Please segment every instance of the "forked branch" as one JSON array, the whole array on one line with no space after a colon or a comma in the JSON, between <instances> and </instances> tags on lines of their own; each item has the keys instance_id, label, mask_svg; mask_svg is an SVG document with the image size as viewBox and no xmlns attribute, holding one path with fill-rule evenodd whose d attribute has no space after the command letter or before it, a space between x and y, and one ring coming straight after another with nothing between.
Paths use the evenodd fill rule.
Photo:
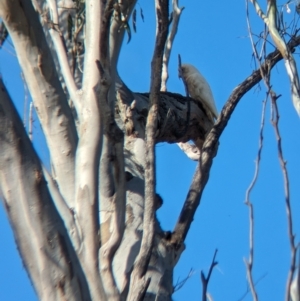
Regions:
<instances>
[{"instance_id":1,"label":"forked branch","mask_svg":"<svg viewBox=\"0 0 300 301\"><path fill-rule=\"evenodd\" d=\"M57 199L62 197L57 193L55 185L46 181L51 181L48 175L44 176L40 161L28 137L21 120L13 104L1 79L0 80L0 188L4 204L14 230L15 239L22 256L23 261L40 300L48 300L52 301L64 299L71 300L78 300L78 296L85 300L91 300L89 288L85 276L74 249L78 244L78 237L71 236L75 243L71 242L68 231L73 232L75 226L71 216L71 212L65 208L65 204ZM65 214L64 222L59 213ZM58 208L60 212L55 208L54 199Z\"/></svg>"},{"instance_id":2,"label":"forked branch","mask_svg":"<svg viewBox=\"0 0 300 301\"><path fill-rule=\"evenodd\" d=\"M290 193L289 180L288 173L285 160L283 154L281 137L279 129L279 113L277 103L278 98L272 90L271 93L271 99L273 111L272 118L271 122L274 128L275 136L276 136L278 153L279 161L281 168L283 176L284 183L285 201L286 211L288 226L288 235L290 246L291 256L290 267L287 280L286 290L285 301L290 301L290 290L293 277L296 266L296 255L297 249L295 245L295 238L293 229L293 225L292 212L290 200Z\"/></svg>"},{"instance_id":3,"label":"forked branch","mask_svg":"<svg viewBox=\"0 0 300 301\"><path fill-rule=\"evenodd\" d=\"M262 19L268 27L270 34L276 46L284 59L285 67L290 81L291 89L291 94L294 107L299 116L300 114L300 86L298 73L296 63L291 50L286 44L284 40L281 36L278 30L277 25L277 11L276 0L268 0L267 12L266 16L263 12L256 0L250 0L253 4L257 13Z\"/></svg>"},{"instance_id":4,"label":"forked branch","mask_svg":"<svg viewBox=\"0 0 300 301\"><path fill-rule=\"evenodd\" d=\"M50 152L50 159L52 163L54 176L60 188L62 194L65 200L70 207L74 207L74 184L75 180L74 176L75 154L78 139L73 116L67 102L67 98L62 88L55 66L53 58L40 22L38 14L33 7L31 1L19 0L5 0L0 2L0 16L3 20L14 44L15 50L27 84L29 88Z\"/></svg>"},{"instance_id":5,"label":"forked branch","mask_svg":"<svg viewBox=\"0 0 300 301\"><path fill-rule=\"evenodd\" d=\"M203 271L201 271L201 275L202 289L202 301L207 301L207 290L210 279L213 269L218 263L219 262L215 261L217 253L218 250L216 248L213 258L212 263L211 263L209 271L207 277L205 277L205 275Z\"/></svg>"},{"instance_id":6,"label":"forked branch","mask_svg":"<svg viewBox=\"0 0 300 301\"><path fill-rule=\"evenodd\" d=\"M246 265L247 271L247 276L252 296L254 300L258 300L257 293L255 288L255 284L254 284L252 271L254 259L254 214L253 205L250 199L250 194L256 182L258 177L260 164L261 156L263 145L263 135L265 115L266 101L264 101L262 111L261 124L259 138L259 145L257 157L255 164L255 169L254 176L246 192L246 196L245 203L249 208L249 229L250 227L249 234L249 249L250 247L249 255L249 259L244 259Z\"/></svg>"},{"instance_id":7,"label":"forked branch","mask_svg":"<svg viewBox=\"0 0 300 301\"><path fill-rule=\"evenodd\" d=\"M235 108L243 96L262 79L260 68L251 74L248 78L235 88L223 108L215 124L206 137L202 150L201 156L186 199L172 236L172 242L179 247L184 241L194 217L196 210L200 203L201 196L208 180L209 174L213 159L216 155L219 139L223 132ZM264 70L270 70L283 58L277 49L266 57L265 62L260 66ZM292 37L292 38L287 45L291 52L292 50L300 44L300 36Z\"/></svg>"}]
</instances>

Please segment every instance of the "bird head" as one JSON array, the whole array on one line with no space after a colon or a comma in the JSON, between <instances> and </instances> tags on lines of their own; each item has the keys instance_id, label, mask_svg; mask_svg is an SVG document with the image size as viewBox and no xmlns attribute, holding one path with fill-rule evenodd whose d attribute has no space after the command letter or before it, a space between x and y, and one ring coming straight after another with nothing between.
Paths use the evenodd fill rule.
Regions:
<instances>
[{"instance_id":1,"label":"bird head","mask_svg":"<svg viewBox=\"0 0 300 301\"><path fill-rule=\"evenodd\" d=\"M182 64L179 68L179 77L185 79L186 79L192 75L200 72L192 65L190 64Z\"/></svg>"}]
</instances>

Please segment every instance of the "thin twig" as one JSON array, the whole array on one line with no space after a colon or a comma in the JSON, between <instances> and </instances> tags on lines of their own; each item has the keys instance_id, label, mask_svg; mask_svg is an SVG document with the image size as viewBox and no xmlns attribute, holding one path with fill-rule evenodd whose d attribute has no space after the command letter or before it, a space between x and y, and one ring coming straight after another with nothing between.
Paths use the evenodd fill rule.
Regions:
<instances>
[{"instance_id":1,"label":"thin twig","mask_svg":"<svg viewBox=\"0 0 300 301\"><path fill-rule=\"evenodd\" d=\"M279 114L277 105L277 101L278 97L271 88L270 80L269 75L270 70L269 68L266 75L263 69L260 64L260 69L269 94L271 98L272 108L272 125L273 125L277 141L278 154L284 180L285 197L287 218L288 222L288 234L290 243L291 255L291 262L287 282L285 301L289 301L290 295L290 289L295 269L296 253L296 249L294 241L293 227L292 220L290 200L289 184L288 171L287 173L286 162L284 161L281 142L281 138L278 125L279 123ZM269 21L263 18L268 27L270 31L274 41L281 52L282 56L288 55L285 58L285 62L287 70L293 70L293 59L291 55L291 49L285 45L285 42L281 38L278 33L274 19L275 12L271 13L268 13L268 15L271 19L271 26ZM296 94L295 90L299 91L295 87L299 87L297 72L292 72L292 75L288 72L290 79L293 77L292 91L292 95ZM276 5L276 1L269 1L270 8L274 9L274 2ZM248 20L248 4L247 6L247 22ZM284 48L279 46L284 43ZM253 286L250 285L252 293ZM253 40L251 40L252 46L253 48ZM248 21L248 29L250 26ZM255 55L258 53L254 51ZM252 3L255 2L250 0ZM287 67L288 64L290 68Z\"/></svg>"},{"instance_id":2,"label":"thin twig","mask_svg":"<svg viewBox=\"0 0 300 301\"><path fill-rule=\"evenodd\" d=\"M283 176L284 183L285 199L286 211L288 226L288 235L291 253L291 257L290 268L287 281L286 290L285 300L288 301L290 300L290 289L295 269L296 261L296 252L297 250L295 245L294 238L293 226L291 205L290 201L290 197L289 178L285 160L284 159L282 147L282 140L279 129L279 117L280 119L277 103L278 95L277 97L273 91L269 94L271 95L271 99L273 110L272 118L271 122L274 128L277 144L278 153L279 161L281 168Z\"/></svg>"},{"instance_id":3,"label":"thin twig","mask_svg":"<svg viewBox=\"0 0 300 301\"><path fill-rule=\"evenodd\" d=\"M263 146L263 135L265 115L265 110L267 101L265 100L263 103L260 132L259 137L259 145L257 157L255 167L255 171L254 176L246 192L246 198L245 203L249 208L249 224L250 228L249 245L250 249L249 260L244 259L246 265L247 271L247 277L253 298L253 299L257 301L258 299L253 279L252 271L254 259L254 218L253 205L250 200L250 194L256 182L258 177L262 150Z\"/></svg>"},{"instance_id":4,"label":"thin twig","mask_svg":"<svg viewBox=\"0 0 300 301\"><path fill-rule=\"evenodd\" d=\"M255 185L258 177L260 164L261 156L263 145L263 135L265 115L265 111L267 99L263 103L260 132L259 137L259 145L255 168L254 176L246 192L245 204L248 206L249 210L249 249L250 247L249 253L249 257L248 261L245 257L244 261L246 266L247 273L247 277L252 295L253 299L256 301L258 300L258 298L253 279L252 268L253 270L254 256L254 210L253 205L250 200L250 194ZM253 53L259 66L261 74L267 86L269 82L269 77L262 68L260 58L253 40L249 17L248 0L246 0L246 7L247 23L249 35L252 47ZM264 50L264 47L261 49Z\"/></svg>"},{"instance_id":5,"label":"thin twig","mask_svg":"<svg viewBox=\"0 0 300 301\"><path fill-rule=\"evenodd\" d=\"M247 285L247 287L246 292L237 300L239 301L243 301L244 299L250 291L249 286L250 285ZM255 280L254 286L255 286L262 280L267 276L267 273L263 274L256 282ZM248 282L246 283L248 284Z\"/></svg>"},{"instance_id":6,"label":"thin twig","mask_svg":"<svg viewBox=\"0 0 300 301\"><path fill-rule=\"evenodd\" d=\"M267 26L271 36L277 48L281 53L284 58L285 67L290 81L291 89L291 94L294 107L299 116L300 114L300 86L298 73L296 63L291 51L284 40L280 35L278 28L277 8L276 4L276 0L268 0L267 15L264 15L258 4L255 0L250 0L254 6L258 15L260 16Z\"/></svg>"},{"instance_id":7,"label":"thin twig","mask_svg":"<svg viewBox=\"0 0 300 301\"><path fill-rule=\"evenodd\" d=\"M201 271L201 280L203 288L202 293L202 301L207 301L207 290L209 282L213 269L218 263L216 260L215 262L215 260L217 253L218 250L216 249L214 254L212 262L210 266L209 273L208 271L208 275L206 278L203 271Z\"/></svg>"},{"instance_id":8,"label":"thin twig","mask_svg":"<svg viewBox=\"0 0 300 301\"><path fill-rule=\"evenodd\" d=\"M28 128L28 135L31 142L33 139L33 129L32 131L33 127L33 103L31 100L29 107L29 113Z\"/></svg>"},{"instance_id":9,"label":"thin twig","mask_svg":"<svg viewBox=\"0 0 300 301\"><path fill-rule=\"evenodd\" d=\"M179 281L179 278L176 284L174 286L173 292L175 292L179 290L184 286L188 279L190 279L195 272L193 269L190 269L190 270L188 274L183 280Z\"/></svg>"},{"instance_id":10,"label":"thin twig","mask_svg":"<svg viewBox=\"0 0 300 301\"><path fill-rule=\"evenodd\" d=\"M21 72L21 77L23 82L24 90L24 100L23 117L23 124L26 130L27 124L27 114L28 98L28 89L23 72Z\"/></svg>"}]
</instances>

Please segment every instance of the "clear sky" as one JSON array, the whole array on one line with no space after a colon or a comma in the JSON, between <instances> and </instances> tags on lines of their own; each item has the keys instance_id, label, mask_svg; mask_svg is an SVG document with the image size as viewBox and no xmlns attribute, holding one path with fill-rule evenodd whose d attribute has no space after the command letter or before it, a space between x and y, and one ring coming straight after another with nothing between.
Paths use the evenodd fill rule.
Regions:
<instances>
[{"instance_id":1,"label":"clear sky","mask_svg":"<svg viewBox=\"0 0 300 301\"><path fill-rule=\"evenodd\" d=\"M214 300L239 301L247 290L246 271L243 259L249 256L249 233L248 210L244 203L246 190L253 177L258 147L262 102L266 94L263 84L254 88L241 100L221 138L218 153L211 170L209 182L206 187L198 210L186 241L186 248L175 270L174 283L186 277L191 268L195 272L179 291L174 294L174 300L199 300L201 296L200 270L207 274L215 249L218 249L217 260L219 264L214 270L208 289ZM168 91L184 94L183 86L177 75L177 54L181 55L182 61L196 66L210 83L219 112L234 88L246 78L255 68L252 58L251 46L247 31L245 1L210 1L186 0L180 2L180 6L185 6L181 19L170 62L170 78L168 84ZM255 251L253 276L260 300L283 300L290 260L289 243L287 237L287 226L282 175L279 164L274 131L270 122L270 102L267 105L261 168L258 181L250 197L254 205L255 223ZM197 164L188 159L177 146L164 143L157 145L157 191L164 198L164 204L158 213L162 227L166 230L172 230L176 222ZM280 113L280 125L284 155L288 166L296 242L299 242L300 226L299 178L300 166L300 120L292 105L288 80L281 61L272 72L272 84L276 93L282 95L278 101ZM119 71L122 78L133 91L142 92L149 92L150 78L150 69L155 33L155 26L153 1L140 0L137 6L137 33L133 35L129 44L124 44L119 63ZM11 301L17 300L32 301L37 300L35 294L20 260L4 210L0 206L0 300ZM0 72L21 115L24 114L24 89L17 61L12 52L12 47L6 43L0 53ZM38 123L34 122L34 142L39 153L43 160L47 160L47 151L43 146L43 138ZM264 28L262 21L254 14L251 6L251 21L254 33L258 35ZM139 8L143 10L144 22L140 19ZM292 17L284 11L283 15L288 20ZM295 10L295 5L291 3L292 16ZM296 52L295 56L300 66L299 56ZM252 300L250 293L244 300ZM269 44L268 49L272 51L273 47ZM266 1L260 1L263 6Z\"/></svg>"}]
</instances>

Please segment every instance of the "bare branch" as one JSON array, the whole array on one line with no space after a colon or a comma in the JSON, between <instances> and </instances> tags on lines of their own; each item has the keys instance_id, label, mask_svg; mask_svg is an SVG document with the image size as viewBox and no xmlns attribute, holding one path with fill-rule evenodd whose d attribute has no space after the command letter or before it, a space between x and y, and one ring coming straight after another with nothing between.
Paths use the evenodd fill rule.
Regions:
<instances>
[{"instance_id":1,"label":"bare branch","mask_svg":"<svg viewBox=\"0 0 300 301\"><path fill-rule=\"evenodd\" d=\"M129 300L137 300L138 290L137 288L146 281L144 278L151 254L153 244L155 221L155 196L156 192L155 157L155 136L157 128L159 100L159 93L161 85L162 65L163 54L168 33L168 0L155 0L157 29L155 47L151 64L150 104L146 126L146 153L145 174L145 199L143 223L143 234L140 251L135 262L131 278L131 282L129 290Z\"/></svg>"},{"instance_id":2,"label":"bare branch","mask_svg":"<svg viewBox=\"0 0 300 301\"><path fill-rule=\"evenodd\" d=\"M100 179L100 189L99 189L101 204L100 203L101 213L101 238L100 259L101 265L100 269L104 287L109 300L119 300L120 297L112 270L113 257L116 251L119 246L123 236L125 225L125 204L126 200L125 179L124 156L123 150L124 144L124 134L117 126L114 120L114 116L113 112L107 103L105 99L101 99L101 117L104 123L103 129L104 133L99 175ZM102 67L99 66L100 74Z\"/></svg>"},{"instance_id":3,"label":"bare branch","mask_svg":"<svg viewBox=\"0 0 300 301\"><path fill-rule=\"evenodd\" d=\"M267 17L262 10L259 5L257 1L255 0L250 0L252 4L253 4L256 11L259 17L261 17L264 22L268 25L267 23L268 21Z\"/></svg>"},{"instance_id":4,"label":"bare branch","mask_svg":"<svg viewBox=\"0 0 300 301\"><path fill-rule=\"evenodd\" d=\"M168 66L172 48L173 44L178 28L180 17L181 14L184 8L185 7L179 8L178 5L178 0L172 0L172 8L173 6L172 15L172 26L168 36L165 48L163 59L162 80L161 87L161 91L167 91L167 81L169 76L168 73Z\"/></svg>"},{"instance_id":5,"label":"bare branch","mask_svg":"<svg viewBox=\"0 0 300 301\"><path fill-rule=\"evenodd\" d=\"M125 204L126 200L125 181L124 156L123 150L124 144L124 135L117 126L114 117L114 113L116 100L115 91L115 83L117 76L117 62L122 41L124 36L124 32L117 34L117 28L120 29L121 23L116 9L114 10L113 4L118 5L113 1L109 1L106 5L102 5L102 25L100 33L100 61L97 61L98 70L100 74L100 93L99 93L101 113L101 117L103 124L103 143L100 167L100 171L101 217L105 216L101 225L101 246L99 256L101 264L100 270L104 288L107 296L109 300L120 300L120 296L113 273L112 264L114 255L121 242L123 236L125 225ZM124 9L133 9L129 5L122 8ZM111 18L114 11L114 19Z\"/></svg>"},{"instance_id":6,"label":"bare branch","mask_svg":"<svg viewBox=\"0 0 300 301\"><path fill-rule=\"evenodd\" d=\"M279 129L279 113L277 105L277 100L278 98L273 91L270 91L271 101L272 101L273 113L271 122L274 128L276 138L277 142L278 154L280 164L282 171L284 183L285 199L286 211L288 226L288 234L290 246L291 253L291 257L290 268L287 281L285 300L288 301L290 300L290 291L292 280L294 273L296 265L296 253L297 249L295 246L294 238L295 238L293 230L292 212L291 208L290 199L289 178L285 160L283 155L281 137Z\"/></svg>"},{"instance_id":7,"label":"bare branch","mask_svg":"<svg viewBox=\"0 0 300 301\"><path fill-rule=\"evenodd\" d=\"M244 95L262 79L260 70L256 70L244 81L238 86L234 90L227 101L220 114L215 124L206 137L201 153L200 162L197 167L185 202L174 230L172 237L172 242L179 247L184 241L194 216L196 210L200 203L201 196L209 177L209 173L213 159L216 154L219 139L227 124L237 104ZM262 69L270 71L274 67L276 63L282 59L281 53L277 50L268 55L262 65ZM298 36L291 39L289 43L287 44L290 50L300 44L300 37Z\"/></svg>"},{"instance_id":8,"label":"bare branch","mask_svg":"<svg viewBox=\"0 0 300 301\"><path fill-rule=\"evenodd\" d=\"M106 87L102 87L103 95L100 99L101 107L101 116L104 125L103 128L104 135L100 167L100 188L99 192L101 196L100 200L101 216L101 247L100 251L101 273L105 290L109 300L119 300L120 296L116 284L112 269L113 257L121 242L125 227L125 205L126 201L124 155L124 135L115 122L114 110L115 112L116 98L115 85L119 78L117 70L117 64L124 35L125 30L124 23L127 21L136 2L136 0L116 3L111 23L107 23L109 32L109 50L106 41L107 33L103 31L102 37L105 44L101 52L101 62L98 62L98 67L102 81L105 76L105 68L110 70L110 84L108 94L108 99L106 102ZM104 20L108 18L112 9L108 4L106 11L107 16Z\"/></svg>"},{"instance_id":9,"label":"bare branch","mask_svg":"<svg viewBox=\"0 0 300 301\"><path fill-rule=\"evenodd\" d=\"M263 13L256 1L250 0L253 4L257 12L257 14L261 17L268 27L271 36L276 46L284 59L286 70L290 81L292 98L293 104L295 109L300 117L300 86L296 63L292 54L292 53L282 37L280 35L277 28L277 15L276 17L277 11L276 0L268 0L267 15L266 17Z\"/></svg>"},{"instance_id":10,"label":"bare branch","mask_svg":"<svg viewBox=\"0 0 300 301\"><path fill-rule=\"evenodd\" d=\"M40 162L25 131L21 120L16 111L1 78L0 80L0 188L6 210L14 230L15 238L25 266L29 274L40 300L77 300L82 299L91 300L88 286L83 272L61 217L56 209L48 189L52 184L47 183L44 177ZM66 227L71 226L72 221L68 219L70 212L66 212Z\"/></svg>"},{"instance_id":11,"label":"bare branch","mask_svg":"<svg viewBox=\"0 0 300 301\"><path fill-rule=\"evenodd\" d=\"M260 132L259 137L259 145L255 168L254 176L246 192L246 196L245 203L249 209L249 249L250 247L249 255L249 259L244 259L246 267L247 273L247 277L253 299L256 301L258 300L258 298L253 279L252 268L253 270L254 254L254 212L253 205L250 200L250 194L256 182L258 177L260 164L261 156L263 145L263 134L265 114L265 110L267 99L263 103L261 122ZM248 4L248 0L246 2L247 24L254 57L255 57L259 65L261 75L269 90L269 72L265 73L261 65L260 58L257 51L256 47L253 41L250 23L249 18Z\"/></svg>"},{"instance_id":12,"label":"bare branch","mask_svg":"<svg viewBox=\"0 0 300 301\"><path fill-rule=\"evenodd\" d=\"M239 301L243 301L249 292L250 291L252 291L248 288L250 287L248 286L245 292L238 300ZM267 273L263 274L254 284L255 287L261 280L262 280L267 276Z\"/></svg>"},{"instance_id":13,"label":"bare branch","mask_svg":"<svg viewBox=\"0 0 300 301\"><path fill-rule=\"evenodd\" d=\"M124 37L125 31L124 21L122 19L127 21L129 19L133 9L137 1L138 0L129 0L125 1L119 1L118 6L119 4L119 9L114 11L111 25L110 26L110 31L109 50L110 54L111 74L112 79L118 76L117 70L117 66L121 48Z\"/></svg>"},{"instance_id":14,"label":"bare branch","mask_svg":"<svg viewBox=\"0 0 300 301\"><path fill-rule=\"evenodd\" d=\"M203 272L202 270L201 273L201 280L203 288L202 293L202 301L206 301L207 299L207 294L208 294L207 290L210 278L214 267L219 263L215 261L215 260L217 253L218 250L216 249L214 254L212 262L210 266L209 273L208 271L208 275L206 278Z\"/></svg>"},{"instance_id":15,"label":"bare branch","mask_svg":"<svg viewBox=\"0 0 300 301\"><path fill-rule=\"evenodd\" d=\"M262 111L261 124L259 138L259 145L257 157L255 167L255 171L254 176L246 192L246 198L245 203L249 208L249 223L250 229L249 242L250 252L248 261L244 259L246 265L247 271L247 276L252 295L254 300L256 301L258 300L257 293L255 289L252 272L254 257L254 218L253 205L250 200L250 194L256 182L258 177L262 150L263 146L263 134L265 114L266 101L264 101Z\"/></svg>"},{"instance_id":16,"label":"bare branch","mask_svg":"<svg viewBox=\"0 0 300 301\"><path fill-rule=\"evenodd\" d=\"M177 282L174 286L174 292L179 291L185 284L195 273L196 272L192 269L191 268L187 276L182 280L179 282L178 280Z\"/></svg>"},{"instance_id":17,"label":"bare branch","mask_svg":"<svg viewBox=\"0 0 300 301\"><path fill-rule=\"evenodd\" d=\"M52 25L49 30L58 59L60 68L63 78L68 90L68 92L74 104L77 114L82 111L80 99L77 87L70 67L67 55L67 50L65 44L64 38L60 30L60 28L57 8L57 4L55 0L47 0L49 7L51 11L52 21Z\"/></svg>"},{"instance_id":18,"label":"bare branch","mask_svg":"<svg viewBox=\"0 0 300 301\"><path fill-rule=\"evenodd\" d=\"M93 299L98 300L106 300L105 292L99 272L99 262L98 253L100 245L98 236L99 226L99 219L98 214L99 208L98 181L99 165L103 134L103 127L100 109L100 100L106 101L109 87L109 78L107 56L107 49L108 45L110 14L106 15L106 4L102 1L86 0L86 32L85 47L84 68L82 90L81 94L82 110L80 113L80 123L79 127L80 135L76 157L76 188L75 195L76 207L75 212L78 217L78 221L84 235L80 254L80 258L89 284ZM98 68L96 62L100 60L103 67L104 65L105 75L100 78Z\"/></svg>"},{"instance_id":19,"label":"bare branch","mask_svg":"<svg viewBox=\"0 0 300 301\"><path fill-rule=\"evenodd\" d=\"M117 187L118 181L115 182L113 167L110 160L115 160L115 155L113 151L113 147L109 138L105 135L103 143L100 166L100 188L99 190L101 202L101 245L99 259L101 263L100 268L101 276L103 280L103 284L108 300L120 300L119 294L112 271L112 267L113 257L121 241L124 229L125 215L125 195L120 203L120 198Z\"/></svg>"},{"instance_id":20,"label":"bare branch","mask_svg":"<svg viewBox=\"0 0 300 301\"><path fill-rule=\"evenodd\" d=\"M15 48L26 82L28 86L41 124L43 129L50 152L51 160L54 171L54 175L63 196L71 207L74 203L74 159L77 142L77 135L73 118L55 68L54 62L36 11L35 11L30 0L5 0L0 2L0 14L9 32L10 36L14 43Z\"/></svg>"}]
</instances>

